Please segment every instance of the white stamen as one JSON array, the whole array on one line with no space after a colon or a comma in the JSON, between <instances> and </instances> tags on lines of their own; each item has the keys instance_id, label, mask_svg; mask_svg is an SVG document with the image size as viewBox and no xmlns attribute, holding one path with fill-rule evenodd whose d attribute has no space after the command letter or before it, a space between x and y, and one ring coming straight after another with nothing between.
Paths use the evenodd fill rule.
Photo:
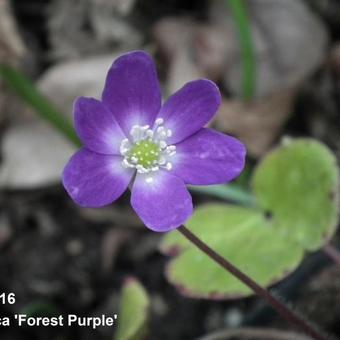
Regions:
<instances>
[{"instance_id":1,"label":"white stamen","mask_svg":"<svg viewBox=\"0 0 340 340\"><path fill-rule=\"evenodd\" d=\"M165 167L167 170L171 170L172 168L172 164L169 162L168 161Z\"/></svg>"},{"instance_id":2,"label":"white stamen","mask_svg":"<svg viewBox=\"0 0 340 340\"><path fill-rule=\"evenodd\" d=\"M122 162L123 167L127 168L131 168L136 167L134 165L130 163L129 163L125 158Z\"/></svg>"},{"instance_id":3,"label":"white stamen","mask_svg":"<svg viewBox=\"0 0 340 340\"><path fill-rule=\"evenodd\" d=\"M161 118L157 118L155 122L155 125L158 126L163 124L164 122L165 121Z\"/></svg>"},{"instance_id":4,"label":"white stamen","mask_svg":"<svg viewBox=\"0 0 340 340\"><path fill-rule=\"evenodd\" d=\"M154 134L155 133L151 130L147 130L146 133L147 137L148 136L151 140L152 138Z\"/></svg>"},{"instance_id":5,"label":"white stamen","mask_svg":"<svg viewBox=\"0 0 340 340\"><path fill-rule=\"evenodd\" d=\"M166 160L164 156L161 156L158 161L159 166L160 165L164 165L166 162Z\"/></svg>"},{"instance_id":6,"label":"white stamen","mask_svg":"<svg viewBox=\"0 0 340 340\"><path fill-rule=\"evenodd\" d=\"M165 149L167 147L167 143L163 140L162 139L159 143L159 145L161 149Z\"/></svg>"},{"instance_id":7,"label":"white stamen","mask_svg":"<svg viewBox=\"0 0 340 340\"><path fill-rule=\"evenodd\" d=\"M131 146L130 141L126 138L122 140L120 147L120 151L122 155L127 155L125 154L129 151Z\"/></svg>"},{"instance_id":8,"label":"white stamen","mask_svg":"<svg viewBox=\"0 0 340 340\"><path fill-rule=\"evenodd\" d=\"M129 139L126 138L122 140L120 147L120 152L123 157L122 165L126 168L135 168L138 173L148 173L157 171L161 168L168 170L172 170L172 164L168 159L176 153L176 147L173 145L168 145L166 139L172 135L172 131L170 129L166 129L163 125L164 121L161 117L155 120L154 129L150 129L149 125L142 126L138 125L132 126ZM131 151L135 145L139 145L144 141L148 141L158 147L158 151L153 150L152 147L143 151L140 150L136 151L131 155ZM148 159L151 155L159 158L157 159L148 161ZM146 181L150 183L153 179L149 176Z\"/></svg>"}]
</instances>

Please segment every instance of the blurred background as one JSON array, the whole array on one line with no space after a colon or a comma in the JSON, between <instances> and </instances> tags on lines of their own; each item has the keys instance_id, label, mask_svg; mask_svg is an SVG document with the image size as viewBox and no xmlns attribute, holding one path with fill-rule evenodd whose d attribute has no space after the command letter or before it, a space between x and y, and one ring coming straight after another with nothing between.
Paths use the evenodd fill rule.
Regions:
<instances>
[{"instance_id":1,"label":"blurred background","mask_svg":"<svg viewBox=\"0 0 340 340\"><path fill-rule=\"evenodd\" d=\"M336 0L162 0L0 0L0 64L5 66L0 77L0 131L1 135L0 192L0 292L15 292L17 299L16 305L0 305L0 317L20 312L36 315L75 314L89 316L118 313L121 287L126 275L138 278L150 295L150 332L147 339L158 340L196 339L204 334L236 326L289 327L281 324L256 298L221 302L183 298L166 280L163 272L167 259L157 251L161 235L148 231L140 222L129 206L129 193L112 206L97 210L79 208L70 199L60 184L61 170L76 147L45 119L57 112L71 122L73 100L78 96L100 97L107 70L115 58L126 51L142 49L152 54L156 61L164 98L178 89L188 81L202 77L211 79L219 85L223 96L222 104L211 126L241 139L248 147L248 167L239 185L245 187L253 165L285 136L309 136L324 142L340 157L340 3ZM301 269L278 286L285 296L294 301L324 328L340 335L340 304L333 301L340 296L340 269L327 267L328 262L320 253L307 258ZM104 327L94 330L77 327L50 328L0 327L0 338L20 340L39 339L112 339L115 329ZM214 196L194 191L195 204L219 200ZM8 75L8 67L18 73ZM246 336L239 339L254 339Z\"/></svg>"}]
</instances>

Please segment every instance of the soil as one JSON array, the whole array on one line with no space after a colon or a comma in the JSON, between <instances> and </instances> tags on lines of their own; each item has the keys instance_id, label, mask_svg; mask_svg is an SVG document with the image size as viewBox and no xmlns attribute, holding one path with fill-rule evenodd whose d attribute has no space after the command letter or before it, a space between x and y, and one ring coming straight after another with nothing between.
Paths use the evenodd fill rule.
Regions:
<instances>
[{"instance_id":1,"label":"soil","mask_svg":"<svg viewBox=\"0 0 340 340\"><path fill-rule=\"evenodd\" d=\"M161 236L135 225L134 216L123 225L115 223L110 215L102 217L88 213L84 216L64 193L61 186L33 192L6 192L2 198L3 218L0 229L1 250L0 263L1 283L0 290L4 292L15 292L17 303L12 307L8 305L0 306L0 316L9 316L20 311L33 315L59 315L76 314L80 316L109 315L118 311L120 285L127 276L135 276L142 282L151 296L152 301L150 329L151 333L149 339L194 339L208 332L232 325L233 315L239 315L241 324L245 326L255 326L272 325L289 330L289 326L279 321L270 308L256 298L223 302L190 299L183 297L165 280L163 271L168 259L157 251L157 244ZM330 262L321 252L307 258L297 271L274 288L287 300L292 301L308 316L333 334L340 334L338 318L339 313L337 300L340 296L339 268L329 266ZM87 328L22 328L0 328L1 339L72 339L76 337L83 339L110 339L112 335L112 328L98 328L95 332ZM125 209L128 199L127 195L118 201L119 209ZM117 242L108 247L107 240L112 232ZM12 225L12 230L6 229L6 225ZM109 266L107 262L110 255Z\"/></svg>"}]
</instances>

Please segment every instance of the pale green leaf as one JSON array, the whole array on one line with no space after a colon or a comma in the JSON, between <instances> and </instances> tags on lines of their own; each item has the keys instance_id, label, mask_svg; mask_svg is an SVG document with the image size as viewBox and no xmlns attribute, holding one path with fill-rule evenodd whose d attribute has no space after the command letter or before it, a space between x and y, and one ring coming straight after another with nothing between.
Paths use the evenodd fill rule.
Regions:
<instances>
[{"instance_id":1,"label":"pale green leaf","mask_svg":"<svg viewBox=\"0 0 340 340\"><path fill-rule=\"evenodd\" d=\"M261 285L267 287L285 276L299 265L306 250L315 250L323 246L334 233L338 220L338 169L334 155L325 145L310 139L289 140L266 156L257 168L252 181L256 208L244 208L223 204L213 204L199 207L189 221L187 227L203 241ZM251 291L231 275L227 273L178 233L168 233L161 245L162 252L176 257L170 262L166 273L169 280L185 295L208 298L224 298L250 295Z\"/></svg>"},{"instance_id":2,"label":"pale green leaf","mask_svg":"<svg viewBox=\"0 0 340 340\"><path fill-rule=\"evenodd\" d=\"M298 266L303 256L303 249L297 244L290 244L282 239L281 235L275 232L271 222L267 220L261 212L253 209L245 208L222 204L212 204L198 208L187 226L193 232L197 235L212 248L262 285L267 286L281 279ZM161 248L166 253L180 253L177 257L171 261L167 269L167 278L185 295L189 296L220 299L224 298L246 296L251 294L250 290L230 274L226 272L202 252L190 244L178 233L170 233L164 238Z\"/></svg>"},{"instance_id":3,"label":"pale green leaf","mask_svg":"<svg viewBox=\"0 0 340 340\"><path fill-rule=\"evenodd\" d=\"M149 307L150 303L148 295L144 288L137 280L130 278L124 284L122 292L120 311L118 315L118 328L115 336L115 340L141 340L146 339L147 331L147 325L149 317Z\"/></svg>"},{"instance_id":4,"label":"pale green leaf","mask_svg":"<svg viewBox=\"0 0 340 340\"><path fill-rule=\"evenodd\" d=\"M319 142L311 139L297 139L288 141L267 155L257 168L253 178L253 191L259 206L270 215L276 231L285 237L298 242L305 250L316 250L326 243L334 233L338 220L339 197L338 182L338 169L335 156L326 146Z\"/></svg>"}]
</instances>

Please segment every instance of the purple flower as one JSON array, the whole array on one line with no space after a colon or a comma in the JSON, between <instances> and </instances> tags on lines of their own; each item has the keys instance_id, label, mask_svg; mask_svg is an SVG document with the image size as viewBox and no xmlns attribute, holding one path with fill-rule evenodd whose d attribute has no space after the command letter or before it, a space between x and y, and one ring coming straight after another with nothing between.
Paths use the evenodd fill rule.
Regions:
<instances>
[{"instance_id":1,"label":"purple flower","mask_svg":"<svg viewBox=\"0 0 340 340\"><path fill-rule=\"evenodd\" d=\"M131 191L131 205L147 227L155 231L163 232L178 227L185 222L192 213L193 209L191 196L185 184L202 185L224 183L234 179L244 168L245 148L237 139L203 127L215 114L220 104L221 98L218 88L213 82L203 79L189 82L173 95L161 107L161 94L154 63L149 55L141 51L136 51L120 56L113 64L108 73L101 101L91 98L79 97L74 104L74 119L76 131L84 146L70 160L63 171L63 183L67 191L74 201L83 207L101 207L109 204L118 198L129 187Z\"/></svg>"}]
</instances>

